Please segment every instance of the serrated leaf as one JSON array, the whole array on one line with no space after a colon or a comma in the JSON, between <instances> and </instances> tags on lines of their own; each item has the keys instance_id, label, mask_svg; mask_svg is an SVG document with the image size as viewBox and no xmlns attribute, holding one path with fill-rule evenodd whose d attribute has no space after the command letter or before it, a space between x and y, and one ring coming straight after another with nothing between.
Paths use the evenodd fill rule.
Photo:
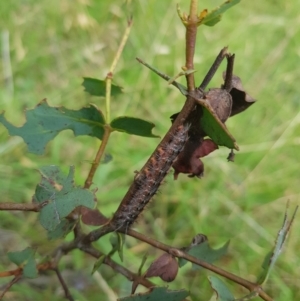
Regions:
<instances>
[{"instance_id":1,"label":"serrated leaf","mask_svg":"<svg viewBox=\"0 0 300 301\"><path fill-rule=\"evenodd\" d=\"M151 133L155 125L152 123L142 119L138 118L122 116L112 120L111 124L110 124L114 131L125 132L128 134L141 136L146 137L160 137Z\"/></svg>"},{"instance_id":2,"label":"serrated leaf","mask_svg":"<svg viewBox=\"0 0 300 301\"><path fill-rule=\"evenodd\" d=\"M235 299L234 297L223 281L222 281L218 278L213 276L209 276L208 278L211 286L214 291L216 292L217 296L217 300L222 301L234 301Z\"/></svg>"},{"instance_id":3,"label":"serrated leaf","mask_svg":"<svg viewBox=\"0 0 300 301\"><path fill-rule=\"evenodd\" d=\"M36 265L34 258L35 250L28 248L24 249L24 250L16 252L8 252L8 258L14 263L18 266L23 269L23 276L29 278L34 278L38 276Z\"/></svg>"},{"instance_id":4,"label":"serrated leaf","mask_svg":"<svg viewBox=\"0 0 300 301\"><path fill-rule=\"evenodd\" d=\"M118 299L118 301L155 301L159 300L168 301L181 301L189 295L189 292L188 292L184 290L171 291L169 290L165 287L154 287L149 291L145 293L141 293L134 295L129 296L124 298Z\"/></svg>"},{"instance_id":5,"label":"serrated leaf","mask_svg":"<svg viewBox=\"0 0 300 301\"><path fill-rule=\"evenodd\" d=\"M227 253L228 248L230 241L227 241L221 248L217 249L213 249L209 246L208 241L204 241L204 242L198 245L191 247L187 253L195 257L208 263L212 263L221 258ZM180 267L184 266L187 262L185 259L180 259L179 262L179 267ZM193 264L193 269L200 269L203 268L197 265Z\"/></svg>"},{"instance_id":6,"label":"serrated leaf","mask_svg":"<svg viewBox=\"0 0 300 301\"><path fill-rule=\"evenodd\" d=\"M239 150L239 147L237 146L235 138L229 132L224 123L223 124L214 111L205 100L197 99L198 104L201 105L203 112L202 116L200 120L201 127L206 134L218 145L225 146L231 149Z\"/></svg>"},{"instance_id":7,"label":"serrated leaf","mask_svg":"<svg viewBox=\"0 0 300 301\"><path fill-rule=\"evenodd\" d=\"M262 265L263 270L259 277L258 278L258 284L262 284L267 281L269 275L271 270L275 264L279 256L282 251L286 238L291 228L291 226L294 220L298 208L297 206L294 212L290 221L288 221L287 210L285 212L283 224L277 235L276 241L272 251L268 252L268 253L265 257L264 261Z\"/></svg>"},{"instance_id":8,"label":"serrated leaf","mask_svg":"<svg viewBox=\"0 0 300 301\"><path fill-rule=\"evenodd\" d=\"M85 77L83 82L82 85L85 89L84 91L94 96L96 96L105 97L106 93L106 84L105 80L101 80L93 78ZM122 88L122 87L112 84L111 87L111 95L114 96L123 93Z\"/></svg>"},{"instance_id":9,"label":"serrated leaf","mask_svg":"<svg viewBox=\"0 0 300 301\"><path fill-rule=\"evenodd\" d=\"M21 127L16 127L9 123L4 117L4 113L0 114L0 121L8 130L11 137L16 135L22 137L28 148L28 151L39 155L43 154L47 143L56 137L61 131L69 129L73 131L75 136L84 135L95 137L101 140L103 136L104 132L103 128L105 121L103 114L93 105L76 110L70 110L63 107L50 107L45 99L33 109L25 112L27 122Z\"/></svg>"},{"instance_id":10,"label":"serrated leaf","mask_svg":"<svg viewBox=\"0 0 300 301\"><path fill-rule=\"evenodd\" d=\"M68 216L73 210L79 206L84 206L88 208L94 208L95 204L95 198L93 193L89 190L74 186L74 167L70 167L69 173L66 178L57 166L48 166L40 169L40 172L42 177L41 182L37 185L35 194L33 197L33 201L39 203L44 203L45 205L41 208L39 218L40 222L44 228L51 232L55 230L60 223L65 222L64 218ZM62 233L62 228L71 228L65 224L58 232L60 233L48 234L52 237Z\"/></svg>"},{"instance_id":11,"label":"serrated leaf","mask_svg":"<svg viewBox=\"0 0 300 301\"><path fill-rule=\"evenodd\" d=\"M224 12L233 6L239 3L242 0L227 0L229 1L225 1L221 6L217 7L210 12L205 16L201 22L203 24L209 26L213 26L220 21Z\"/></svg>"}]
</instances>

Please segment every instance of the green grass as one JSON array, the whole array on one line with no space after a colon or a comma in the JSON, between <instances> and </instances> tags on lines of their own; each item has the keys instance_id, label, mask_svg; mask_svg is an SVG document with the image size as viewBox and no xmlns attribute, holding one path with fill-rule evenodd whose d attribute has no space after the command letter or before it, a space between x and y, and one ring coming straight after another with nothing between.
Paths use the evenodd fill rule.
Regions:
<instances>
[{"instance_id":1,"label":"green grass","mask_svg":"<svg viewBox=\"0 0 300 301\"><path fill-rule=\"evenodd\" d=\"M243 1L225 13L221 22L214 27L200 27L195 57L197 82L200 82L220 49L228 44L230 52L236 53L235 73L241 77L248 92L259 101L248 110L229 120L227 125L241 149L236 155L236 163L227 163L228 150L223 148L205 158L205 177L201 180L189 178L181 174L176 182L170 173L165 183L134 228L165 243L180 247L188 244L196 233L207 234L212 246L218 247L230 238L231 242L228 256L215 264L250 280L255 280L265 255L271 248L282 221L287 201L293 209L300 201L299 176L300 112L299 58L300 23L297 9L297 0L289 1ZM125 94L112 100L112 118L120 115L137 116L156 123L155 133L163 136L170 125L169 116L181 109L184 99L179 92L138 63L134 57L139 57L171 76L176 75L184 64L185 31L176 14L176 2L180 4L183 11L188 11L188 1L169 0L113 1L73 1L2 1L0 5L1 50L9 49L9 58L1 56L0 109L6 111L6 117L15 124L21 125L24 121L24 109L33 107L45 97L51 105L62 105L75 110L91 102L104 109L104 100L87 96L81 85L83 76L105 78L125 28L128 16L133 15L134 23L129 39L114 76L114 81L125 88ZM26 153L26 147L19 137L9 137L5 128L0 126L0 184L1 201L30 202L39 178L37 167L51 164L60 165L66 172L69 165L76 165L76 184L83 184L98 146L100 142L88 137L74 138L70 131L63 132L48 145L45 157ZM95 185L98 189L99 209L109 216L114 212L133 178L135 170L140 169L159 141L114 132L106 150L115 158L112 162L99 168L94 180ZM61 265L68 272L67 281L73 289L78 289L75 300L114 300L108 292L124 297L130 293L130 282L107 267L100 267L103 280L89 276L94 260L77 251L63 258ZM36 246L40 255L50 252L57 243L47 243L45 231L39 225L35 213L0 212L0 270L13 269L6 257L6 252L30 245ZM300 300L299 238L300 223L297 217L283 253L266 285L267 290L277 301ZM45 281L19 284L11 289L12 300L58 300L63 300L57 279L50 272ZM208 288L207 272L196 273L185 267L180 272L176 280L168 285L170 289L185 288L191 290L191 300L209 300L212 293ZM132 238L127 238L123 265L136 272L144 254L149 253L148 265L160 252ZM212 9L222 1L199 1L199 7ZM109 251L107 237L95 244L102 250ZM211 83L211 87L221 85L221 69ZM235 285L231 287L238 297L244 292ZM104 289L103 281L108 284L109 289ZM3 243L5 236L10 243ZM6 283L8 279L1 279L1 283Z\"/></svg>"}]
</instances>

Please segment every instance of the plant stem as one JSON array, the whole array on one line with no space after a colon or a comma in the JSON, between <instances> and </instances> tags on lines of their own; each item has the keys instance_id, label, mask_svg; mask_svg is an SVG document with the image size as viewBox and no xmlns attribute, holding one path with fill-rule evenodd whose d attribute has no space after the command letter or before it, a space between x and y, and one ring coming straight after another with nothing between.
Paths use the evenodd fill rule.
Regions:
<instances>
[{"instance_id":1,"label":"plant stem","mask_svg":"<svg viewBox=\"0 0 300 301\"><path fill-rule=\"evenodd\" d=\"M195 50L197 33L197 29L198 25L197 24L198 20L197 9L198 11L197 4L198 0L191 0L190 5L190 9L188 21L186 25L186 59L185 68L188 70L193 70L194 68L194 62L193 64ZM190 92L194 90L195 86L194 73L193 73L186 75L187 85L188 91Z\"/></svg>"},{"instance_id":2,"label":"plant stem","mask_svg":"<svg viewBox=\"0 0 300 301\"><path fill-rule=\"evenodd\" d=\"M74 301L75 300L72 296L69 289L60 272L58 269L59 268L55 268L54 270L65 293L65 297L70 301Z\"/></svg>"},{"instance_id":3,"label":"plant stem","mask_svg":"<svg viewBox=\"0 0 300 301\"><path fill-rule=\"evenodd\" d=\"M100 163L101 159L103 155L111 133L111 128L109 125L105 125L104 128L105 129L101 144L96 155L96 157L93 163L87 178L85 182L84 188L90 188L91 185L93 180L94 175Z\"/></svg>"},{"instance_id":4,"label":"plant stem","mask_svg":"<svg viewBox=\"0 0 300 301\"><path fill-rule=\"evenodd\" d=\"M188 254L181 250L167 245L135 231L130 229L126 231L127 230L121 229L123 230L118 231L128 235L129 235L141 241L143 241L151 245L156 248L160 249L178 258L182 258L186 260L202 267L209 270L234 282L244 287L250 291L256 291L261 298L266 301L274 301L269 295L264 292L260 285L251 282L247 280L229 272L217 267L202 260L196 258Z\"/></svg>"},{"instance_id":5,"label":"plant stem","mask_svg":"<svg viewBox=\"0 0 300 301\"><path fill-rule=\"evenodd\" d=\"M204 90L207 86L213 77L223 60L227 54L227 47L224 47L220 52L216 58L214 62L198 88Z\"/></svg>"},{"instance_id":6,"label":"plant stem","mask_svg":"<svg viewBox=\"0 0 300 301\"><path fill-rule=\"evenodd\" d=\"M122 53L129 36L130 32L133 23L131 17L128 22L127 26L120 44L113 61L108 73L106 77L106 123L109 124L110 122L110 109L111 91L111 87L114 71Z\"/></svg>"},{"instance_id":7,"label":"plant stem","mask_svg":"<svg viewBox=\"0 0 300 301\"><path fill-rule=\"evenodd\" d=\"M105 149L108 142L109 137L111 133L111 129L109 125L110 123L110 112L111 92L111 88L113 76L114 71L122 53L129 36L130 31L132 26L132 18L130 18L120 44L113 61L108 73L106 77L106 124L104 128L105 130L101 143L87 178L85 182L84 188L89 188L93 182L93 178L97 169L99 165Z\"/></svg>"},{"instance_id":8,"label":"plant stem","mask_svg":"<svg viewBox=\"0 0 300 301\"><path fill-rule=\"evenodd\" d=\"M13 203L8 202L4 203L0 203L0 210L10 211L14 210L25 211L32 211L36 212L40 211L41 205L40 203Z\"/></svg>"}]
</instances>

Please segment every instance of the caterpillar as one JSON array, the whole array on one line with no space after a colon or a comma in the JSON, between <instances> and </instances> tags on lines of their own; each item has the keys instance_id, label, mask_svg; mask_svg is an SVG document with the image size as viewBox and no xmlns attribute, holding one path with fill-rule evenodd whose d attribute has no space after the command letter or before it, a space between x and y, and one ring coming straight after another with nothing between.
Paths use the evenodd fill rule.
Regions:
<instances>
[{"instance_id":1,"label":"caterpillar","mask_svg":"<svg viewBox=\"0 0 300 301\"><path fill-rule=\"evenodd\" d=\"M157 191L170 168L183 148L188 138L189 125L179 125L169 137L169 139L164 139L158 146L152 155L141 170L136 175L132 184L109 223L114 229L119 229L123 227L129 228L135 221Z\"/></svg>"}]
</instances>

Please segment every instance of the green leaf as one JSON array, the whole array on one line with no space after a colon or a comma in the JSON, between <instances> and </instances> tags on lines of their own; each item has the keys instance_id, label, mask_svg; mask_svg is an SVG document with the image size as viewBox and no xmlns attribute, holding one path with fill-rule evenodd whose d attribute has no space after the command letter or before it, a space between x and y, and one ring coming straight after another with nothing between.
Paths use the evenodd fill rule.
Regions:
<instances>
[{"instance_id":1,"label":"green leaf","mask_svg":"<svg viewBox=\"0 0 300 301\"><path fill-rule=\"evenodd\" d=\"M200 122L201 127L208 136L218 145L225 146L231 149L234 149L239 150L239 148L235 142L236 142L235 138L232 136L226 127L224 123L223 124L214 111L205 101L201 99L197 99L198 104L201 105L203 112Z\"/></svg>"},{"instance_id":2,"label":"green leaf","mask_svg":"<svg viewBox=\"0 0 300 301\"><path fill-rule=\"evenodd\" d=\"M156 301L160 300L167 301L181 301L189 295L189 292L183 290L171 291L166 289L168 288L164 287L155 287L149 291L145 293L141 293L134 295L133 295L123 298L117 300L122 301Z\"/></svg>"},{"instance_id":3,"label":"green leaf","mask_svg":"<svg viewBox=\"0 0 300 301\"><path fill-rule=\"evenodd\" d=\"M70 167L69 173L66 178L57 166L47 166L40 169L40 172L42 177L41 182L37 185L35 194L32 201L44 204L40 211L39 218L40 222L44 228L50 231L48 235L52 239L66 234L66 229L72 229L71 225L66 223L65 217L67 217L77 206L84 206L90 208L94 208L95 204L95 195L89 190L74 186L74 167ZM62 223L63 223L60 228L56 228Z\"/></svg>"},{"instance_id":4,"label":"green leaf","mask_svg":"<svg viewBox=\"0 0 300 301\"><path fill-rule=\"evenodd\" d=\"M28 248L24 249L24 250L16 252L8 252L8 258L14 263L18 266L23 269L23 276L29 278L33 278L37 277L38 273L37 272L35 260L34 261L35 250Z\"/></svg>"},{"instance_id":5,"label":"green leaf","mask_svg":"<svg viewBox=\"0 0 300 301\"><path fill-rule=\"evenodd\" d=\"M58 224L54 230L52 230L48 231L48 238L49 240L53 240L65 237L69 232L71 232L74 227L76 223L75 221L71 221L65 218L63 218L59 224Z\"/></svg>"},{"instance_id":6,"label":"green leaf","mask_svg":"<svg viewBox=\"0 0 300 301\"><path fill-rule=\"evenodd\" d=\"M209 26L213 26L220 21L224 12L233 6L239 3L242 0L227 0L229 1L225 1L221 6L217 7L206 15L201 22L201 23L206 25Z\"/></svg>"},{"instance_id":7,"label":"green leaf","mask_svg":"<svg viewBox=\"0 0 300 301\"><path fill-rule=\"evenodd\" d=\"M106 257L107 256L103 254L103 255L100 256L96 261L93 267L92 274L94 274L100 267L103 263Z\"/></svg>"},{"instance_id":8,"label":"green leaf","mask_svg":"<svg viewBox=\"0 0 300 301\"><path fill-rule=\"evenodd\" d=\"M148 137L160 137L151 133L155 125L152 123L139 118L130 117L122 116L112 120L111 124L110 124L114 131L125 132L128 134L141 136Z\"/></svg>"},{"instance_id":9,"label":"green leaf","mask_svg":"<svg viewBox=\"0 0 300 301\"><path fill-rule=\"evenodd\" d=\"M221 248L217 249L213 249L209 246L208 241L206 241L198 245L191 247L187 253L195 257L208 263L212 263L221 258L227 253L230 241L226 242ZM179 267L185 266L184 265L188 262L184 259L179 259ZM193 264L193 269L203 269L200 266Z\"/></svg>"},{"instance_id":10,"label":"green leaf","mask_svg":"<svg viewBox=\"0 0 300 301\"><path fill-rule=\"evenodd\" d=\"M217 297L217 300L222 301L234 301L235 299L234 297L223 281L222 281L218 278L213 276L209 276L208 278L210 282L210 284L212 288L216 293Z\"/></svg>"},{"instance_id":11,"label":"green leaf","mask_svg":"<svg viewBox=\"0 0 300 301\"><path fill-rule=\"evenodd\" d=\"M83 82L82 85L85 89L84 91L94 96L100 96L105 97L106 93L106 84L105 80L101 80L93 78L85 77ZM123 93L122 88L122 87L112 84L111 87L111 95L114 96Z\"/></svg>"},{"instance_id":12,"label":"green leaf","mask_svg":"<svg viewBox=\"0 0 300 301\"><path fill-rule=\"evenodd\" d=\"M26 111L26 123L21 127L16 127L9 123L4 117L4 113L0 113L0 121L8 130L11 136L17 135L22 137L28 148L28 151L39 155L43 154L47 143L53 139L61 131L69 129L73 131L75 136L84 135L95 137L101 140L103 136L105 120L101 112L94 106L84 107L77 111L67 109L63 107L50 107L45 99L34 108L34 109Z\"/></svg>"},{"instance_id":13,"label":"green leaf","mask_svg":"<svg viewBox=\"0 0 300 301\"><path fill-rule=\"evenodd\" d=\"M114 232L116 233L112 233L112 234L110 237L110 242L112 246L112 250L109 252L109 256L111 256L117 251L122 262L123 260L123 250L124 238L124 234L118 233Z\"/></svg>"},{"instance_id":14,"label":"green leaf","mask_svg":"<svg viewBox=\"0 0 300 301\"><path fill-rule=\"evenodd\" d=\"M285 212L283 224L277 235L275 245L272 251L268 252L268 253L265 257L264 261L262 265L263 270L259 277L258 278L258 284L262 284L267 281L269 275L271 270L275 264L279 256L282 251L286 238L291 228L291 226L294 220L298 207L296 207L290 221L288 221L287 210Z\"/></svg>"}]
</instances>

